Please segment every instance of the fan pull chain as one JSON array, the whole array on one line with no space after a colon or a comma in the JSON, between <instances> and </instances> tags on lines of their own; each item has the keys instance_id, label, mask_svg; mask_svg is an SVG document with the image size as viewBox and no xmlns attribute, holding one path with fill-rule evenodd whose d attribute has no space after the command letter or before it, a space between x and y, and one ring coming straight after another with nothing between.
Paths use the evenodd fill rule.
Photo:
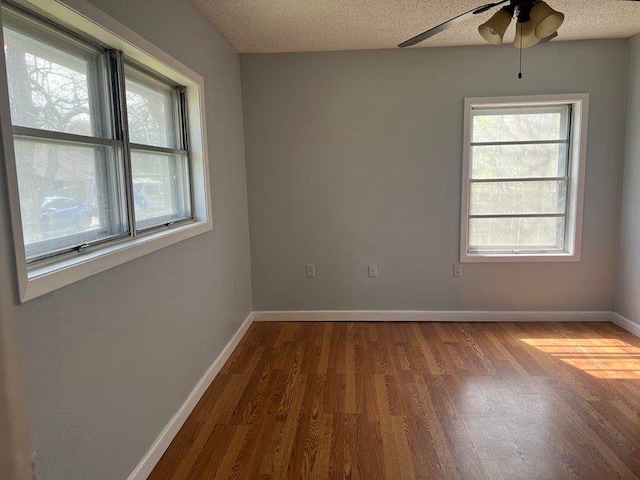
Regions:
<instances>
[{"instance_id":1,"label":"fan pull chain","mask_svg":"<svg viewBox=\"0 0 640 480\"><path fill-rule=\"evenodd\" d=\"M517 22L517 26L519 26L520 30L520 35L519 56L519 68L518 79L522 79L523 75L522 74L522 63L523 47L522 26L521 22Z\"/></svg>"}]
</instances>

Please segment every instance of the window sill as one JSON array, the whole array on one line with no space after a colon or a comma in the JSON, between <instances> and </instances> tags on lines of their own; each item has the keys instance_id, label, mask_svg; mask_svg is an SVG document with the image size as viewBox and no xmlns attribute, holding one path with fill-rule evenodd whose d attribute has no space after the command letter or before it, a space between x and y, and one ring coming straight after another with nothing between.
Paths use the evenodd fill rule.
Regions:
<instances>
[{"instance_id":1,"label":"window sill","mask_svg":"<svg viewBox=\"0 0 640 480\"><path fill-rule=\"evenodd\" d=\"M460 260L461 263L539 263L546 262L550 263L557 262L580 262L580 255L576 253L551 253L529 254L462 254Z\"/></svg>"},{"instance_id":2,"label":"window sill","mask_svg":"<svg viewBox=\"0 0 640 480\"><path fill-rule=\"evenodd\" d=\"M20 276L20 299L22 303L130 261L150 253L212 230L212 223L209 221L191 222L186 225L127 240L51 264L28 269L24 268Z\"/></svg>"}]
</instances>

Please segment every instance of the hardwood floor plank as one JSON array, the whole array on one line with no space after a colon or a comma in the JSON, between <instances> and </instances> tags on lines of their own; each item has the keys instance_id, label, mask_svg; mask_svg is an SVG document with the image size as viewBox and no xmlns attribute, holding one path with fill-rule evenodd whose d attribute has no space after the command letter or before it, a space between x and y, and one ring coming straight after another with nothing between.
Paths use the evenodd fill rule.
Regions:
<instances>
[{"instance_id":1,"label":"hardwood floor plank","mask_svg":"<svg viewBox=\"0 0 640 480\"><path fill-rule=\"evenodd\" d=\"M259 475L259 471L268 446L268 441L276 423L276 418L272 415L266 415L261 417L255 422L251 424L244 443L241 448L238 454L230 477L236 479L257 478Z\"/></svg>"},{"instance_id":2,"label":"hardwood floor plank","mask_svg":"<svg viewBox=\"0 0 640 480\"><path fill-rule=\"evenodd\" d=\"M330 414L321 414L319 421L318 446L316 451L309 451L307 455L309 456L308 467L309 473L308 478L318 480L329 478L330 466L330 456L333 431L334 415Z\"/></svg>"},{"instance_id":3,"label":"hardwood floor plank","mask_svg":"<svg viewBox=\"0 0 640 480\"><path fill-rule=\"evenodd\" d=\"M362 478L361 470L358 461L357 447L358 443L357 432L358 417L361 415L353 414L345 414L343 417L344 422L343 424L344 430L343 441L344 439L343 450L343 464L342 466L343 478L352 479L358 479Z\"/></svg>"},{"instance_id":4,"label":"hardwood floor plank","mask_svg":"<svg viewBox=\"0 0 640 480\"><path fill-rule=\"evenodd\" d=\"M355 414L357 410L356 385L356 374L344 374L345 384L344 407L343 413L350 414Z\"/></svg>"},{"instance_id":5,"label":"hardwood floor plank","mask_svg":"<svg viewBox=\"0 0 640 480\"><path fill-rule=\"evenodd\" d=\"M329 478L344 478L344 456L345 419L345 414L339 413L333 415L333 420L331 438L331 444L329 458Z\"/></svg>"},{"instance_id":6,"label":"hardwood floor plank","mask_svg":"<svg viewBox=\"0 0 640 480\"><path fill-rule=\"evenodd\" d=\"M398 455L399 467L399 477L402 479L410 479L415 478L416 472L415 474L414 463L412 457L412 452L409 445L408 438L408 434L407 417L398 417L392 422L393 435Z\"/></svg>"},{"instance_id":7,"label":"hardwood floor plank","mask_svg":"<svg viewBox=\"0 0 640 480\"><path fill-rule=\"evenodd\" d=\"M382 443L383 465L385 478L394 478L399 476L400 468L396 443L394 438L393 425L392 421L383 421L380 425L381 439Z\"/></svg>"},{"instance_id":8,"label":"hardwood floor plank","mask_svg":"<svg viewBox=\"0 0 640 480\"><path fill-rule=\"evenodd\" d=\"M431 393L424 376L419 376L417 380L417 394L422 398L423 412L423 417L416 417L421 424L423 419L430 433L438 460L438 466L446 478L460 478L451 450L447 443L446 436L443 429L440 418L433 403Z\"/></svg>"},{"instance_id":9,"label":"hardwood floor plank","mask_svg":"<svg viewBox=\"0 0 640 480\"><path fill-rule=\"evenodd\" d=\"M293 390L293 398L284 414L286 417L283 430L274 454L273 470L272 475L277 478L283 478L288 470L289 464L291 460L291 453L293 449L299 422L304 395L307 385L307 377L302 375L294 375L291 382L296 384Z\"/></svg>"},{"instance_id":10,"label":"hardwood floor plank","mask_svg":"<svg viewBox=\"0 0 640 480\"><path fill-rule=\"evenodd\" d=\"M232 478L233 468L243 445L250 427L247 425L234 426L234 433L229 443L229 445L220 465L217 469L208 469L206 478L224 479L228 479ZM203 478L199 475L194 478Z\"/></svg>"},{"instance_id":11,"label":"hardwood floor plank","mask_svg":"<svg viewBox=\"0 0 640 480\"><path fill-rule=\"evenodd\" d=\"M466 426L462 418L456 410L448 395L445 383L442 377L430 383L430 389L436 414L442 425L444 434L446 435L447 445L451 450L451 454L454 460L456 466L462 478L467 479L484 479L488 478L487 474Z\"/></svg>"},{"instance_id":12,"label":"hardwood floor plank","mask_svg":"<svg viewBox=\"0 0 640 480\"><path fill-rule=\"evenodd\" d=\"M276 421L271 430L271 433L267 442L265 455L262 457L259 470L259 475L267 475L271 477L276 459L276 450L281 447L285 426L285 420L281 418L276 418Z\"/></svg>"},{"instance_id":13,"label":"hardwood floor plank","mask_svg":"<svg viewBox=\"0 0 640 480\"><path fill-rule=\"evenodd\" d=\"M223 461L235 432L234 425L219 424L214 426L209 437L197 456L192 461L187 456L187 460L180 465L185 465L181 471L180 469L171 477L176 479L181 478L189 478L193 479L202 478L212 478L218 471Z\"/></svg>"},{"instance_id":14,"label":"hardwood floor plank","mask_svg":"<svg viewBox=\"0 0 640 480\"><path fill-rule=\"evenodd\" d=\"M321 349L320 358L318 365L318 374L327 374L329 365L331 344L332 333L333 323L327 322L324 327L323 337L321 345Z\"/></svg>"}]
</instances>

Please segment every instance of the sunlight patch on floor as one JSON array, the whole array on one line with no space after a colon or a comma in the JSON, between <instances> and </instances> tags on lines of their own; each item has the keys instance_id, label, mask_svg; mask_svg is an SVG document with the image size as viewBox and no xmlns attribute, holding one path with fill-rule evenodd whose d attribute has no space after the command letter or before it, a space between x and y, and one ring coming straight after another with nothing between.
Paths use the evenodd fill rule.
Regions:
<instances>
[{"instance_id":1,"label":"sunlight patch on floor","mask_svg":"<svg viewBox=\"0 0 640 480\"><path fill-rule=\"evenodd\" d=\"M590 339L544 338L537 339L523 338L522 342L550 355L594 377L608 379L640 379L640 348L636 347L617 339L597 338Z\"/></svg>"}]
</instances>

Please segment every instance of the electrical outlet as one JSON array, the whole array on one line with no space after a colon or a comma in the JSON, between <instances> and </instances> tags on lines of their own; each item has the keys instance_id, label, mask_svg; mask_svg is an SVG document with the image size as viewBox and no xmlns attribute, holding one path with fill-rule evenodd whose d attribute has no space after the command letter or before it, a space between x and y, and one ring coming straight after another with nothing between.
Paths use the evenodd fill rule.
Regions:
<instances>
[{"instance_id":1,"label":"electrical outlet","mask_svg":"<svg viewBox=\"0 0 640 480\"><path fill-rule=\"evenodd\" d=\"M460 278L458 277L462 277L462 265L460 264L454 264L453 269L453 277Z\"/></svg>"},{"instance_id":2,"label":"electrical outlet","mask_svg":"<svg viewBox=\"0 0 640 480\"><path fill-rule=\"evenodd\" d=\"M309 278L313 278L316 276L315 265L313 264L308 264L305 266L306 272L306 277Z\"/></svg>"},{"instance_id":3,"label":"electrical outlet","mask_svg":"<svg viewBox=\"0 0 640 480\"><path fill-rule=\"evenodd\" d=\"M371 278L378 278L378 269L377 265L373 264L369 264L368 267L368 277Z\"/></svg>"},{"instance_id":4,"label":"electrical outlet","mask_svg":"<svg viewBox=\"0 0 640 480\"><path fill-rule=\"evenodd\" d=\"M234 285L235 293L238 293L240 289L240 280L239 276L236 275L235 277L235 281Z\"/></svg>"}]
</instances>

